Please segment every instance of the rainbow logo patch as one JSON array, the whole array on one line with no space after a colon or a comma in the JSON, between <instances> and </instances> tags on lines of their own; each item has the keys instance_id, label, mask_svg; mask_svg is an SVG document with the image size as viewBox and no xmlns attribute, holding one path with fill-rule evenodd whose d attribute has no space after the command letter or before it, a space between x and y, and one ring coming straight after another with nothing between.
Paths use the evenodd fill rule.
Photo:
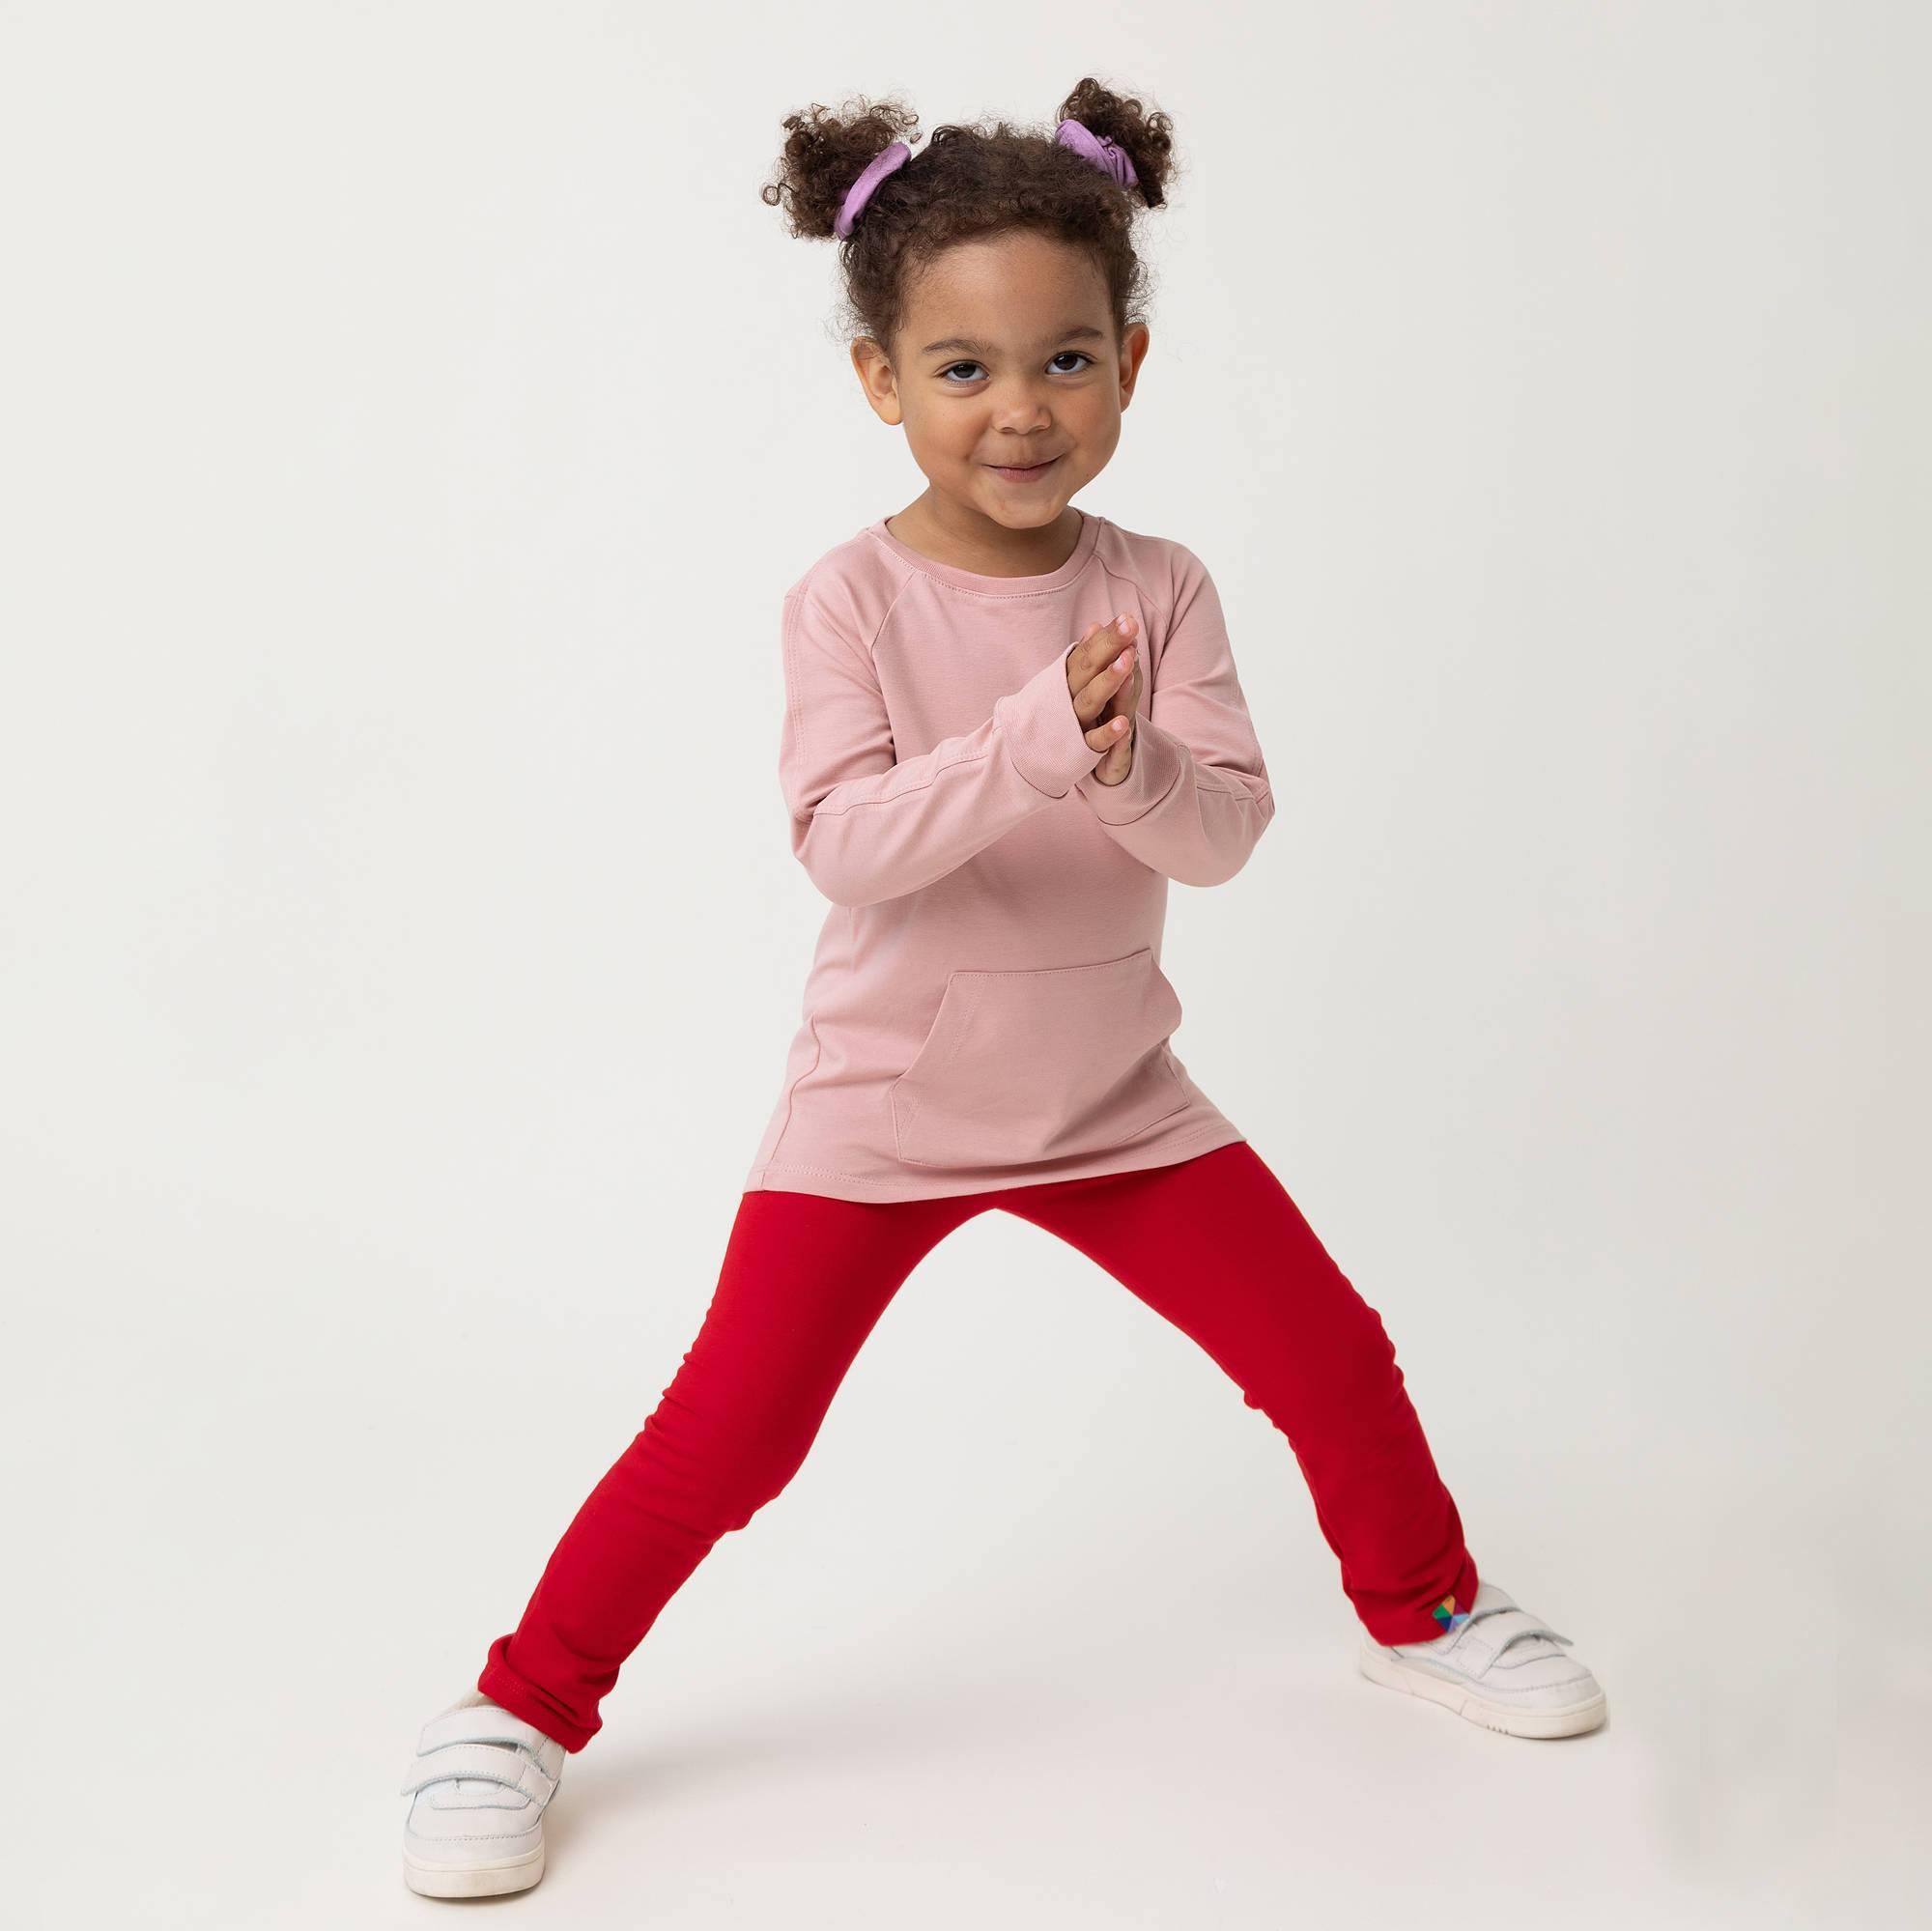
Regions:
<instances>
[{"instance_id":1,"label":"rainbow logo patch","mask_svg":"<svg viewBox=\"0 0 1932 1931\"><path fill-rule=\"evenodd\" d=\"M1457 1611L1455 1598L1452 1593L1432 1608L1430 1613L1444 1633L1451 1633L1468 1620L1468 1611Z\"/></svg>"}]
</instances>

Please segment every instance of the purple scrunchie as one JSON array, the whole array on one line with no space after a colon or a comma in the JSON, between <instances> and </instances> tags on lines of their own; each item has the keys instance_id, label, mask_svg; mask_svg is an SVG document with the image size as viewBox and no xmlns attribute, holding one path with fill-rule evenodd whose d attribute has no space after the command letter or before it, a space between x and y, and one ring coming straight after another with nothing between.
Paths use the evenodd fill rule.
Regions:
<instances>
[{"instance_id":1,"label":"purple scrunchie","mask_svg":"<svg viewBox=\"0 0 1932 1931\"><path fill-rule=\"evenodd\" d=\"M1104 172L1123 187L1137 185L1138 175L1129 156L1115 141L1096 134L1078 120L1066 119L1058 124L1054 138ZM882 181L910 158L911 149L902 141L895 140L879 152L847 192L835 222L835 233L840 240L849 236L862 210Z\"/></svg>"},{"instance_id":2,"label":"purple scrunchie","mask_svg":"<svg viewBox=\"0 0 1932 1931\"><path fill-rule=\"evenodd\" d=\"M1120 146L1107 137L1098 135L1078 120L1068 119L1059 123L1055 136L1056 141L1070 148L1110 176L1123 187L1136 185L1139 178L1130 157Z\"/></svg>"},{"instance_id":3,"label":"purple scrunchie","mask_svg":"<svg viewBox=\"0 0 1932 1931\"><path fill-rule=\"evenodd\" d=\"M881 181L910 159L911 149L902 141L895 140L883 149L865 169L846 195L835 222L835 234L841 239L849 236L858 215Z\"/></svg>"}]
</instances>

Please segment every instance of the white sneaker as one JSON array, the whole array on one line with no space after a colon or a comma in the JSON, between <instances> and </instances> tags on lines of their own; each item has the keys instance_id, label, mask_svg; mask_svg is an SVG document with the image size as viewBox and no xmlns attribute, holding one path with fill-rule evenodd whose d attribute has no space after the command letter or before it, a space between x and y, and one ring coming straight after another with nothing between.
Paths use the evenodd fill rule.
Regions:
<instances>
[{"instance_id":1,"label":"white sneaker","mask_svg":"<svg viewBox=\"0 0 1932 1931\"><path fill-rule=\"evenodd\" d=\"M439 1897L472 1897L511 1892L534 1886L543 1875L545 1860L542 1814L559 1780L565 1746L475 1691L424 1725L401 1792L412 1799L404 1827L405 1882L417 1893Z\"/></svg>"},{"instance_id":2,"label":"white sneaker","mask_svg":"<svg viewBox=\"0 0 1932 1931\"><path fill-rule=\"evenodd\" d=\"M1437 1703L1492 1730L1521 1737L1553 1738L1593 1730L1606 1720L1606 1695L1589 1669L1558 1648L1572 1643L1488 1580L1483 1580L1466 1614L1454 1613L1453 1599L1445 1602L1448 1632L1432 1639L1384 1646L1362 1631L1360 1668L1372 1681Z\"/></svg>"}]
</instances>

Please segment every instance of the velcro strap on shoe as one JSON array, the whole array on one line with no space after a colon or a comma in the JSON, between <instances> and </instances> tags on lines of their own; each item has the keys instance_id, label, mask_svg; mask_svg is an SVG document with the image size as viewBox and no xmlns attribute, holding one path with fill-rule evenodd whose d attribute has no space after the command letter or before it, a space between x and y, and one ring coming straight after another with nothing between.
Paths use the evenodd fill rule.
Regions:
<instances>
[{"instance_id":1,"label":"velcro strap on shoe","mask_svg":"<svg viewBox=\"0 0 1932 1931\"><path fill-rule=\"evenodd\" d=\"M452 1743L417 1757L411 1765L399 1794L407 1795L434 1783L461 1777L491 1781L521 1792L541 1803L547 1803L556 1787L556 1780L524 1753L478 1743Z\"/></svg>"},{"instance_id":2,"label":"velcro strap on shoe","mask_svg":"<svg viewBox=\"0 0 1932 1931\"><path fill-rule=\"evenodd\" d=\"M1513 1604L1485 1608L1473 1613L1463 1632L1462 1648L1487 1654L1492 1661L1518 1643L1538 1638L1548 1638L1559 1644L1570 1645L1571 1639L1556 1633L1532 1612Z\"/></svg>"},{"instance_id":3,"label":"velcro strap on shoe","mask_svg":"<svg viewBox=\"0 0 1932 1931\"><path fill-rule=\"evenodd\" d=\"M459 1706L437 1715L421 1727L417 1747L422 1754L452 1743L498 1743L520 1746L543 1762L554 1761L562 1747L535 1726L491 1703Z\"/></svg>"}]
</instances>

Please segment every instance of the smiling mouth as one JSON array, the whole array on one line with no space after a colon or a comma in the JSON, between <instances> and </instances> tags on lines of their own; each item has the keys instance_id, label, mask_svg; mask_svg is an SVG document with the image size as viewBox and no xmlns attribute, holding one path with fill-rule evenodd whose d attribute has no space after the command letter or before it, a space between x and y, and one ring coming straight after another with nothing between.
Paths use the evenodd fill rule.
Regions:
<instances>
[{"instance_id":1,"label":"smiling mouth","mask_svg":"<svg viewBox=\"0 0 1932 1931\"><path fill-rule=\"evenodd\" d=\"M1007 477L1023 480L1042 474L1063 459L1058 456L1030 466L990 465L997 472Z\"/></svg>"}]
</instances>

